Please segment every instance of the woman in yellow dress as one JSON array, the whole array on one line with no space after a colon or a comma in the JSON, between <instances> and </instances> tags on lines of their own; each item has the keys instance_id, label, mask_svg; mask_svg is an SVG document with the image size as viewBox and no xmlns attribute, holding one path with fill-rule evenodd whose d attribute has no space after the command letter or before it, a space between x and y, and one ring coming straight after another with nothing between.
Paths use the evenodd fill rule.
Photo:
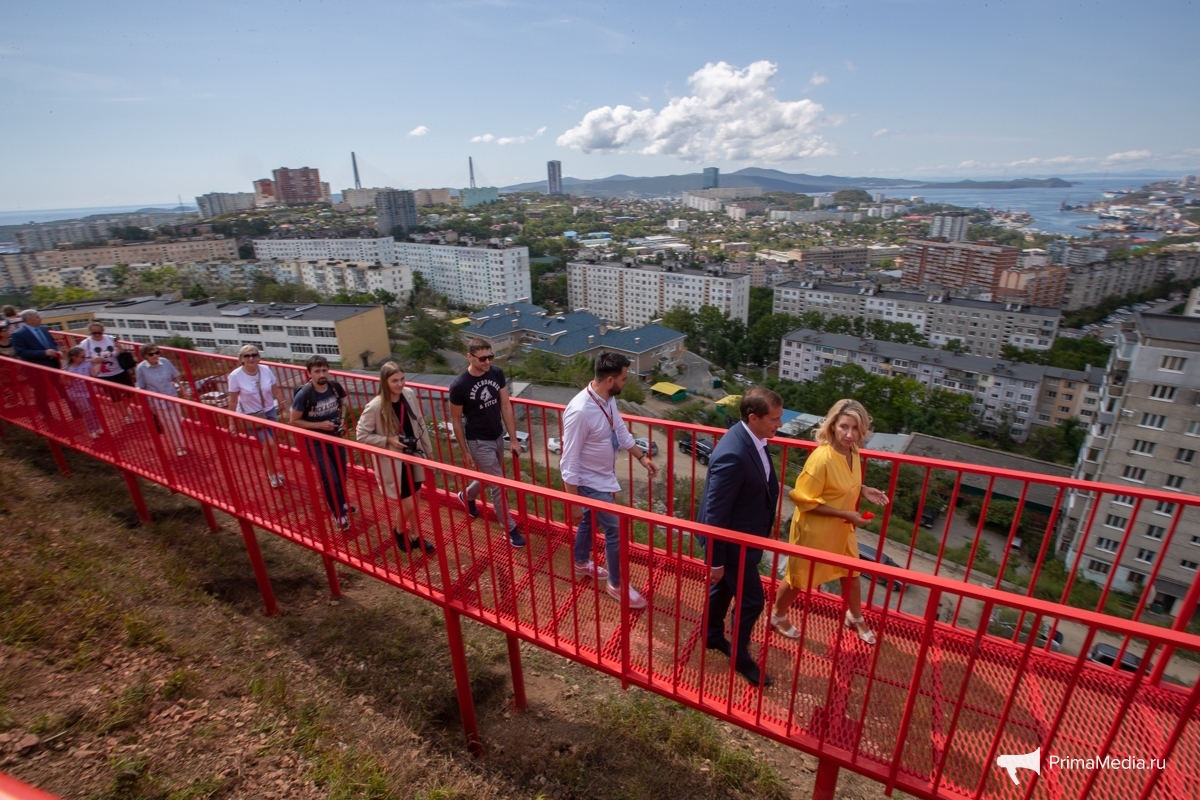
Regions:
<instances>
[{"instance_id":1,"label":"woman in yellow dress","mask_svg":"<svg viewBox=\"0 0 1200 800\"><path fill-rule=\"evenodd\" d=\"M863 485L859 449L871 433L871 419L865 408L856 400L844 399L834 404L813 436L819 445L809 456L789 496L796 508L790 531L790 543L858 559L855 529L867 521L857 509L859 496L876 505L886 505L890 500L883 491ZM801 592L835 579L840 579L842 596L849 602L844 624L869 645L877 643L874 634L866 624L862 615L859 573L807 559L789 557L786 578L780 583L771 617L772 627L782 636L796 639L801 635L788 619L788 608Z\"/></svg>"}]
</instances>

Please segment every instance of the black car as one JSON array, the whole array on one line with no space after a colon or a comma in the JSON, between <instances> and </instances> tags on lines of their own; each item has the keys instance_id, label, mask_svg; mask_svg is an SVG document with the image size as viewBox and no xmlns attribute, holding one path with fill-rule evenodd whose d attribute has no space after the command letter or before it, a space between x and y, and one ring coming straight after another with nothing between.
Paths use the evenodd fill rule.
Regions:
<instances>
[{"instance_id":1,"label":"black car","mask_svg":"<svg viewBox=\"0 0 1200 800\"><path fill-rule=\"evenodd\" d=\"M941 509L934 507L927 507L922 510L920 521L920 526L931 530L941 513Z\"/></svg>"},{"instance_id":2,"label":"black car","mask_svg":"<svg viewBox=\"0 0 1200 800\"><path fill-rule=\"evenodd\" d=\"M711 456L714 446L712 440L696 439L694 448L696 458L702 465L707 465ZM680 452L686 454L692 454L693 450L693 438L689 435L685 435L679 439L678 445Z\"/></svg>"},{"instance_id":3,"label":"black car","mask_svg":"<svg viewBox=\"0 0 1200 800\"><path fill-rule=\"evenodd\" d=\"M1088 654L1088 660L1112 667L1120 650L1107 644L1101 643L1095 643ZM1121 659L1120 669L1124 671L1136 672L1140 665L1140 658L1126 650Z\"/></svg>"},{"instance_id":4,"label":"black car","mask_svg":"<svg viewBox=\"0 0 1200 800\"><path fill-rule=\"evenodd\" d=\"M875 562L877 561L877 552L874 548L858 542L858 551L860 559ZM882 559L882 563L892 567L900 568L900 565L885 553ZM899 591L903 588L903 584L898 580L893 582L893 589ZM881 577L876 579L879 584L886 586L889 579ZM868 578L871 576L866 572L862 572L862 576Z\"/></svg>"}]
</instances>

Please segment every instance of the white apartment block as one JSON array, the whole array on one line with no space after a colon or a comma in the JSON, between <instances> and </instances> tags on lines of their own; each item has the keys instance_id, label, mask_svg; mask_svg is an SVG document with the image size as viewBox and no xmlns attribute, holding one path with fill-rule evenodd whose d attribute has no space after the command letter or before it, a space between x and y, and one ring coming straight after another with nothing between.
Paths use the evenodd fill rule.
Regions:
<instances>
[{"instance_id":1,"label":"white apartment block","mask_svg":"<svg viewBox=\"0 0 1200 800\"><path fill-rule=\"evenodd\" d=\"M345 366L367 366L362 362L375 363L391 354L384 308L377 305L351 305L238 302L183 301L151 297L114 301L101 300L52 306L44 312L59 317L73 313L104 323L107 333L118 339L142 344L164 343L174 336L190 338L197 350L233 354L243 345L253 344L270 360L303 360L314 354L324 355L332 362L340 361Z\"/></svg>"},{"instance_id":2,"label":"white apartment block","mask_svg":"<svg viewBox=\"0 0 1200 800\"><path fill-rule=\"evenodd\" d=\"M505 246L495 243L467 246L398 242L394 245L397 262L422 274L435 292L446 295L452 304L463 306L486 306L511 303L532 298L528 248L523 246Z\"/></svg>"},{"instance_id":3,"label":"white apartment block","mask_svg":"<svg viewBox=\"0 0 1200 800\"><path fill-rule=\"evenodd\" d=\"M1194 495L1200 492L1200 350L1200 318L1168 315L1136 314L1131 329L1119 333L1107 369L1099 413L1084 444L1075 478L1178 495ZM1197 582L1200 568L1200 508L1164 500L1139 501L1132 496L1111 492L1074 492L1067 502L1068 518L1062 541L1068 545L1068 564L1079 562L1079 575L1103 585L1111 578L1115 590L1146 596L1148 608L1162 614L1177 615L1190 586Z\"/></svg>"},{"instance_id":4,"label":"white apartment block","mask_svg":"<svg viewBox=\"0 0 1200 800\"><path fill-rule=\"evenodd\" d=\"M352 209L359 210L364 209L370 206L374 206L377 192L391 190L391 187L381 187L379 188L355 189L346 189L342 190L342 201L348 204Z\"/></svg>"},{"instance_id":5,"label":"white apartment block","mask_svg":"<svg viewBox=\"0 0 1200 800\"><path fill-rule=\"evenodd\" d=\"M1057 334L1061 318L1061 310L949 297L944 294L928 295L918 292L881 290L873 285L863 287L815 284L810 282L791 281L775 287L773 314L786 313L797 317L814 310L826 318L840 316L911 324L935 346L942 347L952 339L961 341L967 353L991 358L999 357L1002 345L1009 344L1023 349L1048 350Z\"/></svg>"},{"instance_id":6,"label":"white apartment block","mask_svg":"<svg viewBox=\"0 0 1200 800\"><path fill-rule=\"evenodd\" d=\"M651 265L627 266L614 262L573 262L568 265L569 302L573 309L584 308L616 325L645 325L679 305L698 312L703 305L714 306L729 316L748 323L751 277L720 272L672 268Z\"/></svg>"},{"instance_id":7,"label":"white apartment block","mask_svg":"<svg viewBox=\"0 0 1200 800\"><path fill-rule=\"evenodd\" d=\"M377 289L389 292L401 300L406 300L412 292L412 269L406 265L384 265L376 263L328 261L305 261L289 262L287 266L299 276L299 282L306 287L326 295L332 295L340 292L373 294Z\"/></svg>"},{"instance_id":8,"label":"white apartment block","mask_svg":"<svg viewBox=\"0 0 1200 800\"><path fill-rule=\"evenodd\" d=\"M714 198L710 198L684 193L683 201L685 206L704 212L719 212L722 208L722 204L721 200Z\"/></svg>"},{"instance_id":9,"label":"white apartment block","mask_svg":"<svg viewBox=\"0 0 1200 800\"><path fill-rule=\"evenodd\" d=\"M1053 371L1056 386L1065 379L1086 383L1086 373L935 350L931 348L864 339L855 336L824 333L808 329L800 329L786 334L781 343L779 376L784 380L805 381L816 379L827 368L857 364L868 372L889 377L909 377L932 389L943 389L972 397L972 411L983 423L996 424L1008 420L1014 440L1023 441L1034 427L1051 424L1037 415L1037 405L1047 373Z\"/></svg>"},{"instance_id":10,"label":"white apartment block","mask_svg":"<svg viewBox=\"0 0 1200 800\"><path fill-rule=\"evenodd\" d=\"M335 260L397 264L396 244L394 238L389 237L353 239L274 239L254 240L255 257L260 260L271 259L287 261L298 260Z\"/></svg>"},{"instance_id":11,"label":"white apartment block","mask_svg":"<svg viewBox=\"0 0 1200 800\"><path fill-rule=\"evenodd\" d=\"M687 220L679 219L668 219L666 226L668 230L678 233L687 233L689 230L689 223Z\"/></svg>"}]
</instances>

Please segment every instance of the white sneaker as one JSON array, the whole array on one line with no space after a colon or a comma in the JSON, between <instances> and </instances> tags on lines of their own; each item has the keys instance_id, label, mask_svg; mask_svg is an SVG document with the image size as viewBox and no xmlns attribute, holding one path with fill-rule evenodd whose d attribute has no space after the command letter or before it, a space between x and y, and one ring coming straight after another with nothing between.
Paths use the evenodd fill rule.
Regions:
<instances>
[{"instance_id":1,"label":"white sneaker","mask_svg":"<svg viewBox=\"0 0 1200 800\"><path fill-rule=\"evenodd\" d=\"M630 609L637 610L647 607L647 601L637 590L632 587L628 587L629 603ZM608 594L617 601L621 601L621 591L620 587L615 587L610 583L606 583L606 589Z\"/></svg>"},{"instance_id":2,"label":"white sneaker","mask_svg":"<svg viewBox=\"0 0 1200 800\"><path fill-rule=\"evenodd\" d=\"M574 564L574 572L577 577L592 577L598 579L606 579L609 573L605 568L597 566L593 561L588 561L585 565Z\"/></svg>"}]
</instances>

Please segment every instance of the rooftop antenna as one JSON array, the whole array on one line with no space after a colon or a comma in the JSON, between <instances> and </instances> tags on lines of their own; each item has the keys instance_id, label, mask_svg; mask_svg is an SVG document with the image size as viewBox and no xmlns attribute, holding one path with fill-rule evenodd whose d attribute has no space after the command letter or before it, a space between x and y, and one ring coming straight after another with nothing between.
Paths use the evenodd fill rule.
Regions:
<instances>
[{"instance_id":1,"label":"rooftop antenna","mask_svg":"<svg viewBox=\"0 0 1200 800\"><path fill-rule=\"evenodd\" d=\"M355 154L352 150L352 162L353 168L355 189L362 189Z\"/></svg>"},{"instance_id":2,"label":"rooftop antenna","mask_svg":"<svg viewBox=\"0 0 1200 800\"><path fill-rule=\"evenodd\" d=\"M476 186L475 177L473 167L473 161L472 157L469 157L470 188L474 189Z\"/></svg>"},{"instance_id":3,"label":"rooftop antenna","mask_svg":"<svg viewBox=\"0 0 1200 800\"><path fill-rule=\"evenodd\" d=\"M179 206L178 209L180 213L184 212L184 206L181 195L176 195L179 202Z\"/></svg>"}]
</instances>

